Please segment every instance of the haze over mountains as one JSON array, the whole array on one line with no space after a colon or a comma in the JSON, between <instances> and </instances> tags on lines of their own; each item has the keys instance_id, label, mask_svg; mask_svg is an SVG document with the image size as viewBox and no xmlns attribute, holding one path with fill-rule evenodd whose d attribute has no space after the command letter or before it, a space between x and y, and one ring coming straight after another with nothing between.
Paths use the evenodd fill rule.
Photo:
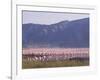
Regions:
<instances>
[{"instance_id":1,"label":"haze over mountains","mask_svg":"<svg viewBox=\"0 0 100 80\"><path fill-rule=\"evenodd\" d=\"M85 19L81 19L72 21L63 21L53 24L49 25L37 24L30 23L28 24L22 24L22 44L23 48L34 47L32 48L37 47L49 47L54 48L52 47L68 48L88 48L89 46L89 18L83 18Z\"/></svg>"}]
</instances>

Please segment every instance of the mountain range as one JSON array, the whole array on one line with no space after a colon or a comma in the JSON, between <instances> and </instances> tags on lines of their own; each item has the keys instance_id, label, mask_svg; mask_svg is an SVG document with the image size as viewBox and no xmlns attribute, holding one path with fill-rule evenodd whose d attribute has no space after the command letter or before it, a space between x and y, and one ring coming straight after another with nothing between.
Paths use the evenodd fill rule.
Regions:
<instances>
[{"instance_id":1,"label":"mountain range","mask_svg":"<svg viewBox=\"0 0 100 80\"><path fill-rule=\"evenodd\" d=\"M23 48L34 47L32 48L37 47L47 47L54 48L52 47L68 48L88 48L89 46L89 18L83 18L85 19L80 19L72 21L68 21L68 20L63 21L53 24L48 25L42 24L33 24L35 23L22 24L22 44Z\"/></svg>"}]
</instances>

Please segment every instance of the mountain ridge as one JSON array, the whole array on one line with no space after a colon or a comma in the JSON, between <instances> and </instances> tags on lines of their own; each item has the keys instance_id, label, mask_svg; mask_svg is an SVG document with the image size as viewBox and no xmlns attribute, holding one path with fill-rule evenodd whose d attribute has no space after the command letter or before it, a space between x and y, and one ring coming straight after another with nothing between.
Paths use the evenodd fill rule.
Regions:
<instances>
[{"instance_id":1,"label":"mountain ridge","mask_svg":"<svg viewBox=\"0 0 100 80\"><path fill-rule=\"evenodd\" d=\"M66 48L81 47L89 47L89 18L83 18L85 19L81 19L72 21L61 21L61 22L49 25L33 24L32 23L26 24L22 24L22 43L23 47L57 47L64 48L62 47Z\"/></svg>"}]
</instances>

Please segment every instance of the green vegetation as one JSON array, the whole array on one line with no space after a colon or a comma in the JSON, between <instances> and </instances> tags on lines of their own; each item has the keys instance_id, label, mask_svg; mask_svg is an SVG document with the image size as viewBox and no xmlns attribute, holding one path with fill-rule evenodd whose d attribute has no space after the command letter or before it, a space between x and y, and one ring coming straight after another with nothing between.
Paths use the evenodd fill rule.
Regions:
<instances>
[{"instance_id":1,"label":"green vegetation","mask_svg":"<svg viewBox=\"0 0 100 80\"><path fill-rule=\"evenodd\" d=\"M73 67L78 66L88 66L89 64L89 60L73 60L59 61L29 61L24 59L23 61L22 59L22 68L24 69L37 68L43 68L56 67L72 67L75 66Z\"/></svg>"}]
</instances>

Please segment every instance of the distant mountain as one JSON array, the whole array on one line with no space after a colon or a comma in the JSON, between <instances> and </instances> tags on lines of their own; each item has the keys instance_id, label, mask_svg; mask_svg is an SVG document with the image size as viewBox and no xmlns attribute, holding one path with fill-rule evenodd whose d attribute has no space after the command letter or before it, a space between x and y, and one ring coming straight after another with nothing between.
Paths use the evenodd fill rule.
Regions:
<instances>
[{"instance_id":1,"label":"distant mountain","mask_svg":"<svg viewBox=\"0 0 100 80\"><path fill-rule=\"evenodd\" d=\"M33 24L31 23L27 24L23 24L22 27L22 42L23 48L28 47L54 47L69 48L76 48L89 47L89 18L83 18L85 19L81 19L72 21L64 21L57 23L49 25Z\"/></svg>"}]
</instances>

